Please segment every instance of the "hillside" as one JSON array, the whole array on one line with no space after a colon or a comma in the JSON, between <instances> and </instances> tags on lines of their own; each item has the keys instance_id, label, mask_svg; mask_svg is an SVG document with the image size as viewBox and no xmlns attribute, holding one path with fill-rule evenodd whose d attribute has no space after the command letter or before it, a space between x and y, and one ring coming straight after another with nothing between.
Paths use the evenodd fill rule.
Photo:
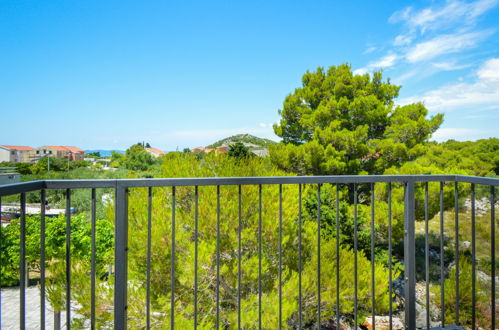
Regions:
<instances>
[{"instance_id":1,"label":"hillside","mask_svg":"<svg viewBox=\"0 0 499 330\"><path fill-rule=\"evenodd\" d=\"M223 146L228 146L234 143L240 142L251 149L258 149L267 148L271 145L278 143L268 139L261 138L248 134L238 134L218 141L206 147L215 148Z\"/></svg>"}]
</instances>

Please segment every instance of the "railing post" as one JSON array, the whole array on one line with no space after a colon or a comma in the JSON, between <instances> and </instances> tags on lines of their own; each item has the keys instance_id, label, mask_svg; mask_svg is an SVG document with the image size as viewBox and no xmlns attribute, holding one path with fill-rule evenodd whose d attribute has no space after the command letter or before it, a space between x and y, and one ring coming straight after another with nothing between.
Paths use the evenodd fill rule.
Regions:
<instances>
[{"instance_id":1,"label":"railing post","mask_svg":"<svg viewBox=\"0 0 499 330\"><path fill-rule=\"evenodd\" d=\"M405 324L407 329L416 329L416 301L415 290L416 278L415 255L415 209L414 186L414 182L409 181L405 184L404 205L404 257L405 279Z\"/></svg>"},{"instance_id":2,"label":"railing post","mask_svg":"<svg viewBox=\"0 0 499 330\"><path fill-rule=\"evenodd\" d=\"M115 192L115 272L114 295L114 329L127 329L127 263L128 241L128 189L118 183Z\"/></svg>"}]
</instances>

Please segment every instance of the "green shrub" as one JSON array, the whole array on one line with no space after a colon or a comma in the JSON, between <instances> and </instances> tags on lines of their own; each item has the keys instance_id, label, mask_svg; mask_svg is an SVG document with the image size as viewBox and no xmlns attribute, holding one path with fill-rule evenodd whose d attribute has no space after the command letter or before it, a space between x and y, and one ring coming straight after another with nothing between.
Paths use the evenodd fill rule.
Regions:
<instances>
[{"instance_id":1,"label":"green shrub","mask_svg":"<svg viewBox=\"0 0 499 330\"><path fill-rule=\"evenodd\" d=\"M152 304L152 322L158 327L169 325L170 317L171 220L172 188L153 188L152 215L151 294ZM175 281L175 322L192 328L194 308L194 203L195 192L194 187L177 187L175 191L176 212L175 241L176 246ZM199 187L198 296L198 320L200 328L213 328L215 323L216 291L217 187ZM237 322L238 248L238 187L220 186L220 320L224 327L233 327ZM278 326L279 248L279 186L264 185L262 191L262 321L266 327L273 328ZM258 319L258 256L259 186L242 186L242 297L242 323L244 328L254 328ZM146 274L147 206L147 188L130 189L129 200L129 278L133 288L133 298L128 307L130 325L138 327L145 322L144 305ZM201 160L191 154L170 154L165 157L163 168L163 177L279 176L288 174L269 166L268 160L257 158L248 159L244 162L225 156L207 155ZM282 246L283 322L290 327L297 324L298 300L298 185L283 185ZM323 319L332 318L336 300L335 289L337 266L341 271L340 298L342 313L349 315L353 312L353 252L347 244L341 248L339 265L335 262L336 242L324 229L321 251L322 255L321 290L324 313ZM315 322L317 275L317 223L304 218L302 230L303 278L303 320L308 323ZM359 314L364 315L370 311L370 274L371 262L359 251ZM388 271L381 263L377 263L375 275L376 310L385 314L388 309ZM303 186L303 197L308 196L308 189L315 191L317 185ZM394 278L398 276L398 271L394 271Z\"/></svg>"},{"instance_id":2,"label":"green shrub","mask_svg":"<svg viewBox=\"0 0 499 330\"><path fill-rule=\"evenodd\" d=\"M11 286L19 283L20 219L13 219L8 226L2 228L1 253L2 274L1 281L1 286ZM52 264L65 260L66 219L64 215L46 218L46 266L49 273ZM82 260L90 258L91 242L91 229L89 220L84 213L71 217L71 260ZM34 273L40 273L40 216L26 216L26 256L29 272ZM105 265L111 263L113 242L113 224L106 220L96 220L97 242L96 261L100 268L100 272L104 271Z\"/></svg>"},{"instance_id":3,"label":"green shrub","mask_svg":"<svg viewBox=\"0 0 499 330\"><path fill-rule=\"evenodd\" d=\"M476 279L476 305L472 306L472 264L465 258L461 256L459 264L459 316L460 324L470 326L472 319L472 311L474 308L476 312L477 326L486 329L490 329L491 325L490 304L490 282L483 281L479 278ZM456 269L454 266L450 271L448 277L444 282L444 287L445 319L451 322L455 321L456 310ZM441 287L438 285L433 285L431 288L433 302L441 308L440 301L440 295Z\"/></svg>"}]
</instances>

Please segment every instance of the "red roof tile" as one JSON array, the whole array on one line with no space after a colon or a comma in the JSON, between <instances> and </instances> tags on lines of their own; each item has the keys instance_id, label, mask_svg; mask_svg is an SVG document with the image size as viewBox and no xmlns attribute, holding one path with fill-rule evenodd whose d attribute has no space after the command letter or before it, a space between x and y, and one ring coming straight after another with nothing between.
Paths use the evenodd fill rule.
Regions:
<instances>
[{"instance_id":1,"label":"red roof tile","mask_svg":"<svg viewBox=\"0 0 499 330\"><path fill-rule=\"evenodd\" d=\"M48 148L60 151L67 151L67 149L65 147L61 146L47 146L47 148Z\"/></svg>"},{"instance_id":2,"label":"red roof tile","mask_svg":"<svg viewBox=\"0 0 499 330\"><path fill-rule=\"evenodd\" d=\"M77 147L71 146L64 146L67 150L72 152L79 153L84 153L84 150Z\"/></svg>"},{"instance_id":3,"label":"red roof tile","mask_svg":"<svg viewBox=\"0 0 499 330\"><path fill-rule=\"evenodd\" d=\"M161 155L165 154L164 152L160 150L155 148L149 147L150 148L145 148L157 154Z\"/></svg>"},{"instance_id":4,"label":"red roof tile","mask_svg":"<svg viewBox=\"0 0 499 330\"><path fill-rule=\"evenodd\" d=\"M27 146L17 146L5 145L0 146L11 150L27 151L31 151L35 150L34 148Z\"/></svg>"},{"instance_id":5,"label":"red roof tile","mask_svg":"<svg viewBox=\"0 0 499 330\"><path fill-rule=\"evenodd\" d=\"M73 146L46 146L49 148L60 151L69 151L75 153L81 153L85 151L81 149Z\"/></svg>"}]
</instances>

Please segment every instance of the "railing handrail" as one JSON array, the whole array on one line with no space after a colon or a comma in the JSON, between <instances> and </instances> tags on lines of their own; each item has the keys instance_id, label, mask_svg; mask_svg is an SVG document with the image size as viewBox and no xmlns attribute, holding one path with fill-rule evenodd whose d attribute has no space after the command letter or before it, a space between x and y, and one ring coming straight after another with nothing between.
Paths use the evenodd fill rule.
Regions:
<instances>
[{"instance_id":1,"label":"railing handrail","mask_svg":"<svg viewBox=\"0 0 499 330\"><path fill-rule=\"evenodd\" d=\"M140 187L160 187L183 186L229 185L286 184L322 184L326 183L339 184L389 182L395 183L422 182L459 182L479 184L494 186L499 186L499 178L458 175L338 175L336 176L285 176L263 177L213 177L191 178L151 178L129 179L79 179L57 180L41 180L10 184L0 186L0 196L10 195L24 192L28 192L43 189L70 189L93 188L110 188L123 187L127 188Z\"/></svg>"},{"instance_id":2,"label":"railing handrail","mask_svg":"<svg viewBox=\"0 0 499 330\"><path fill-rule=\"evenodd\" d=\"M4 175L19 174L18 172L18 168L16 167L0 167L0 174Z\"/></svg>"},{"instance_id":3,"label":"railing handrail","mask_svg":"<svg viewBox=\"0 0 499 330\"><path fill-rule=\"evenodd\" d=\"M403 185L404 189L403 244L404 268L403 272L405 328L416 329L417 310L416 305L416 189L424 189L425 234L426 310L426 327L430 328L429 280L428 191L429 182L438 182L440 187L440 259L441 325L445 327L444 254L444 183L453 183L454 189L455 224L455 255L459 256L459 183L469 183L472 209L471 219L472 297L472 306L476 306L476 274L475 185L486 185L490 187L491 222L491 302L492 328L495 328L496 303L495 296L496 281L495 272L495 187L499 186L499 178L456 175L339 175L333 176L226 177L110 179L94 179L42 180L0 186L0 196L20 194L19 250L20 296L20 326L25 329L26 313L26 291L28 271L26 261L26 192L40 191L40 226L41 304L41 324L45 323L45 243L46 189L64 189L66 202L66 254L66 323L71 324L71 189L91 189L92 262L91 323L95 322L96 188L115 189L114 202L114 328L127 329L128 289L128 196L129 188L148 188L148 275L150 270L150 251L153 187L171 187L171 227L170 316L171 328L174 328L175 312L175 200L176 187L195 187L195 243L198 236L198 186L217 186L217 245L216 324L219 325L220 251L220 186L239 186L238 253L239 291L241 268L241 185L259 185L259 277L259 325L262 319L262 288L261 284L262 258L262 185L279 185L279 203L282 203L282 185L299 185L298 221L299 225L299 302L300 326L302 313L301 278L302 265L301 256L302 185L317 185L317 324L321 324L321 220L321 185L326 184L336 184L336 237L337 243L336 264L339 264L340 221L339 208L339 186L354 192L353 206L354 212L354 267L355 289L354 324L358 324L357 267L358 236L357 227L358 185L370 184L371 204L371 323L376 324L375 283L375 183L386 183L388 190L387 202L388 208L389 260L392 260L392 210L392 183ZM279 324L282 325L282 272L282 204L279 205ZM456 301L455 324L460 324L459 309L459 257L456 261ZM392 320L392 262L389 266L389 283L390 325ZM197 242L195 251L195 294L197 294ZM339 291L337 290L336 317L340 325ZM476 310L472 309L472 328L476 326ZM197 308L195 304L193 323L197 324ZM339 272L337 267L336 287L339 288ZM238 313L240 322L241 303L238 299ZM150 295L148 285L146 297ZM147 307L151 301L147 297ZM149 308L147 314L149 327Z\"/></svg>"}]
</instances>

